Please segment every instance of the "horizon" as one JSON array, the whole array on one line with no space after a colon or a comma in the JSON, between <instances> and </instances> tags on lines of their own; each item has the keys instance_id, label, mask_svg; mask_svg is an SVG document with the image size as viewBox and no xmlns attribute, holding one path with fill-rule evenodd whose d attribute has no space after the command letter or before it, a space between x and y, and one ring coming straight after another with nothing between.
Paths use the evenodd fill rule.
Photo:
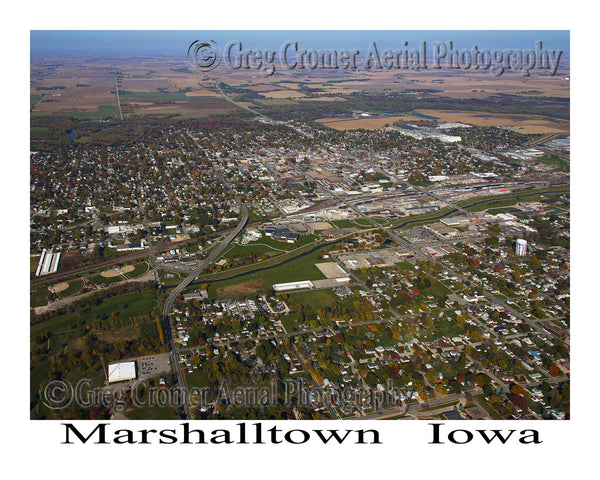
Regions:
<instances>
[{"instance_id":1,"label":"horizon","mask_svg":"<svg viewBox=\"0 0 600 480\"><path fill-rule=\"evenodd\" d=\"M433 42L453 42L455 49L470 49L476 45L479 49L499 50L518 49L533 49L541 41L544 49L563 51L563 58L570 58L570 30L400 30L396 31L386 30L207 30L203 31L187 30L30 30L30 56L53 54L57 55L98 54L165 54L179 51L184 58L191 42L198 39L213 40L222 47L233 41L241 41L249 48L269 48L278 51L281 45L288 41L299 41L303 48L320 49L337 49L350 48L365 51L371 42L376 42L378 47L396 49L410 49L419 47L420 42L426 42L428 49Z\"/></svg>"}]
</instances>

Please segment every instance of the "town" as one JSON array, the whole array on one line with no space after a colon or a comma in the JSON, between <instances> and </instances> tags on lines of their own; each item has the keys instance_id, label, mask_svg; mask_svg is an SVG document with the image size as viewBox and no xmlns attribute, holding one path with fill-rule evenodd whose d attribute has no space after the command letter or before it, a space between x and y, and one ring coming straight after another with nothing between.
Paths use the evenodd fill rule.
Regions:
<instances>
[{"instance_id":1,"label":"town","mask_svg":"<svg viewBox=\"0 0 600 480\"><path fill-rule=\"evenodd\" d=\"M116 419L569 419L570 411L570 141L563 98L517 90L478 114L465 110L477 107L475 101L452 98L456 111L413 108L418 103L449 101L403 77L393 80L404 93L372 90L377 81L361 77L361 91L324 91L345 82L332 75L316 83L269 78L276 86L221 75L194 76L180 63L167 63L169 82L152 69L90 61L99 79L115 90L97 93L117 98L117 106L95 111L53 112L77 92L94 88L95 77L82 81L67 59L35 63L33 70L30 160L30 270L31 418ZM74 386L85 382L90 394L107 402L60 402L49 393L54 382ZM150 108L213 108L207 116L139 113ZM258 93L283 92L307 100L291 109ZM425 77L431 87L456 79ZM565 74L551 88L569 88ZM153 91L143 91L142 83L152 81ZM199 88L204 96L186 95Z\"/></svg>"},{"instance_id":2,"label":"town","mask_svg":"<svg viewBox=\"0 0 600 480\"><path fill-rule=\"evenodd\" d=\"M32 281L33 331L50 342L53 334L44 327L49 320L79 312L91 341L95 329L106 330L113 314L95 314L114 300L121 305L117 326L133 311L119 289L134 289L160 301L207 257L242 216L242 203L250 212L245 230L176 299L169 316L177 357L187 387L212 387L216 396L222 377L239 384L300 379L313 401L292 408L287 414L302 418L394 417L400 407L388 401L384 408L367 399L365 392L403 389L414 406L408 413L417 418L565 417L568 412L568 281L569 212L568 163L545 162L549 155L568 158L568 143L551 141L524 148L537 139L504 130L459 126L449 129L457 135L467 131L469 140L458 143L409 137L396 131L338 134L303 126L304 138L291 129L259 128L254 141L225 128L212 132L189 125L160 131L155 138L123 147L71 146L57 163L55 153L32 152L32 260L37 272ZM191 411L192 418L235 417L253 406L229 408L227 398L215 398ZM155 330L162 329L146 306L131 319L139 330L154 330L153 344L146 338L145 354L159 354L166 349ZM327 394L347 389L361 393L352 404L323 401ZM88 269L84 275L60 277L61 268ZM51 271L38 268L50 254L57 256ZM497 148L483 150L490 137L502 139ZM49 368L60 369L83 360L72 358ZM46 341L36 348L43 359ZM274 404L265 410L287 409ZM521 148L520 159L510 153ZM81 322L73 318L74 333ZM58 188L66 195L52 196Z\"/></svg>"}]
</instances>

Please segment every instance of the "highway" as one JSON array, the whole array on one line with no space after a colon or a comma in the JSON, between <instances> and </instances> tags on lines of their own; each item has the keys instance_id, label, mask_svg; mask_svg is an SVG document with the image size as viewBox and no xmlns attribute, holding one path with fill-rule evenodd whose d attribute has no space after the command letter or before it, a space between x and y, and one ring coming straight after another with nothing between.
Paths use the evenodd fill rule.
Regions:
<instances>
[{"instance_id":1,"label":"highway","mask_svg":"<svg viewBox=\"0 0 600 480\"><path fill-rule=\"evenodd\" d=\"M224 238L218 246L211 252L209 256L202 260L196 268L179 284L173 290L165 302L162 313L164 337L170 352L171 359L171 363L177 382L178 389L181 394L181 398L183 411L183 418L189 419L189 401L178 355L178 350L173 338L169 314L174 301L221 253L247 225L249 215L247 207L238 200L242 215L240 222L236 228ZM215 174L223 184L225 188L229 190L228 184L218 171L214 169ZM197 147L200 148L194 137L190 135Z\"/></svg>"},{"instance_id":2,"label":"highway","mask_svg":"<svg viewBox=\"0 0 600 480\"><path fill-rule=\"evenodd\" d=\"M200 263L196 269L191 273L171 292L164 305L162 314L165 339L170 352L173 370L177 378L177 383L182 394L184 418L189 418L189 408L188 399L185 390L185 384L182 373L177 350L172 334L169 315L173 302L201 273L206 268L220 255L224 248L228 246L238 234L242 232L246 225L248 220L248 209L243 205L241 205L242 213L242 218L236 229L228 235L210 255Z\"/></svg>"},{"instance_id":3,"label":"highway","mask_svg":"<svg viewBox=\"0 0 600 480\"><path fill-rule=\"evenodd\" d=\"M123 117L120 102L118 87L118 80L117 76L116 65L113 65L113 69L115 84L115 89L117 105L119 114L120 120L123 120Z\"/></svg>"}]
</instances>

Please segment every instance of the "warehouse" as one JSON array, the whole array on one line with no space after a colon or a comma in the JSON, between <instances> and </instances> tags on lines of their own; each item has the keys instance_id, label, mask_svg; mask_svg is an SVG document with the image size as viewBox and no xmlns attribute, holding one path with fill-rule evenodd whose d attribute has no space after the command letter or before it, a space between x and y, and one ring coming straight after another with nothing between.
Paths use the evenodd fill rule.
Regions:
<instances>
[{"instance_id":1,"label":"warehouse","mask_svg":"<svg viewBox=\"0 0 600 480\"><path fill-rule=\"evenodd\" d=\"M277 284L272 285L275 291L298 290L296 289L314 288L314 284L310 281L299 281L297 282L293 282Z\"/></svg>"},{"instance_id":2,"label":"warehouse","mask_svg":"<svg viewBox=\"0 0 600 480\"><path fill-rule=\"evenodd\" d=\"M275 240L283 242L291 243L295 243L299 238L299 234L291 232L288 228L283 228L267 227L265 230L265 236L271 237Z\"/></svg>"},{"instance_id":3,"label":"warehouse","mask_svg":"<svg viewBox=\"0 0 600 480\"><path fill-rule=\"evenodd\" d=\"M129 362L123 362L109 365L108 370L108 379L109 383L121 381L131 380L136 378L136 366L134 361Z\"/></svg>"},{"instance_id":4,"label":"warehouse","mask_svg":"<svg viewBox=\"0 0 600 480\"><path fill-rule=\"evenodd\" d=\"M54 273L57 271L60 259L61 254L60 252L54 253L49 252L45 249L44 249L40 258L36 272L36 276L45 275L50 273Z\"/></svg>"}]
</instances>

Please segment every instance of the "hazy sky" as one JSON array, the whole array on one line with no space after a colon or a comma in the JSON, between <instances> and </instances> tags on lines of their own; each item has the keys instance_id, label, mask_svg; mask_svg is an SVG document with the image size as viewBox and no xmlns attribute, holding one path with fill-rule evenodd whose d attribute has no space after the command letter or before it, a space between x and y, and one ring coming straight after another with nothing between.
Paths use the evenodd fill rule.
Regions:
<instances>
[{"instance_id":1,"label":"hazy sky","mask_svg":"<svg viewBox=\"0 0 600 480\"><path fill-rule=\"evenodd\" d=\"M419 43L425 41L429 46L436 42L453 42L455 49L470 49L476 45L480 49L496 50L501 49L532 49L541 40L545 49L562 50L568 57L570 41L569 30L555 31L536 30L528 31L511 31L505 30L483 31L476 30L460 31L445 30L441 31L408 30L402 31L368 30L358 31L331 30L325 31L278 31L274 30L252 31L196 31L136 30L132 31L106 30L86 31L64 30L31 30L31 54L50 53L137 53L141 54L181 52L182 58L186 54L188 46L195 40L214 40L221 47L232 41L242 41L244 48L267 48L278 51L281 45L289 41L297 41L302 48L313 49L339 49L343 48L365 50L371 42L376 42L378 47L391 49L406 48L417 48ZM408 47L404 46L404 41L408 42Z\"/></svg>"}]
</instances>

